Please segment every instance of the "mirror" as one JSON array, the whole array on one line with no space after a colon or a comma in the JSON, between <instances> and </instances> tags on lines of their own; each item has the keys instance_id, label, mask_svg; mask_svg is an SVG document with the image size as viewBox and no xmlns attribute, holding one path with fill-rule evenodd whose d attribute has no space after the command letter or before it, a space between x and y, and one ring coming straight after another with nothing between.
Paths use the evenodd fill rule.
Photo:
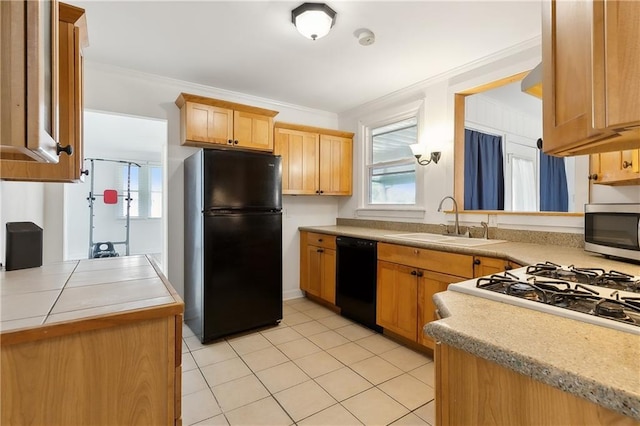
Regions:
<instances>
[{"instance_id":1,"label":"mirror","mask_svg":"<svg viewBox=\"0 0 640 426\"><path fill-rule=\"evenodd\" d=\"M497 210L507 212L548 212L548 195L540 195L540 154L536 143L542 136L542 100L521 91L521 80L527 75L528 71L455 94L454 192L456 200L466 211L483 210ZM553 181L554 185L543 185L543 192L547 192L549 187L553 188L566 186L566 203L560 203L564 206L556 208L552 214L581 214L588 199L588 181L584 177L588 175L588 156L563 158L556 167L561 167L564 161L564 175ZM490 168L497 170L502 163L502 173L493 173L494 188L489 192L487 184L479 190L465 186L465 171L467 181L476 184L479 179L468 177L474 166L467 159L486 156L483 160L477 159L476 164L497 164ZM491 139L491 143L501 148L490 153L465 150L465 134L468 141L479 137ZM481 203L471 202L473 191L492 193L489 198L503 199L488 207L483 207ZM545 162L543 173L548 169Z\"/></svg>"}]
</instances>

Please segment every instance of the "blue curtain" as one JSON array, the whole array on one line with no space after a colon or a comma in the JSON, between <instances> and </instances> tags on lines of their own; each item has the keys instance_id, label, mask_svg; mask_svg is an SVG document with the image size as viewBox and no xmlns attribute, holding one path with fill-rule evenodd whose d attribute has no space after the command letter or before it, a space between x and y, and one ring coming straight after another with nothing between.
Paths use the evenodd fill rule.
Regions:
<instances>
[{"instance_id":1,"label":"blue curtain","mask_svg":"<svg viewBox=\"0 0 640 426\"><path fill-rule=\"evenodd\" d=\"M540 150L540 211L568 212L568 193L567 182L564 158L549 156Z\"/></svg>"},{"instance_id":2,"label":"blue curtain","mask_svg":"<svg viewBox=\"0 0 640 426\"><path fill-rule=\"evenodd\" d=\"M465 129L465 170L464 185L465 191L464 208L472 210L504 210L504 181L503 158L501 137L486 134L471 130Z\"/></svg>"}]
</instances>

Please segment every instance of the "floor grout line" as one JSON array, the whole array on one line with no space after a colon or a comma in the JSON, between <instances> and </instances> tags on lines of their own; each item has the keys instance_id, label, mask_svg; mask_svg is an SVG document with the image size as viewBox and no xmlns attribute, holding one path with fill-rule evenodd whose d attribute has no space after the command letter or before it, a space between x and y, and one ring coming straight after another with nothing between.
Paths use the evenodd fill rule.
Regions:
<instances>
[{"instance_id":1,"label":"floor grout line","mask_svg":"<svg viewBox=\"0 0 640 426\"><path fill-rule=\"evenodd\" d=\"M226 338L220 339L212 343L226 342L233 351L236 356L235 358L239 358L246 367L250 373L244 376L218 384L219 385L250 376L253 376L268 393L268 395L264 397L232 409L225 412L220 405L219 401L213 389L213 387L218 385L210 386L202 370L202 369L228 360L223 360L202 366L197 362L193 356L193 352L207 348L205 347L198 348L193 350L186 344L185 339L192 336L183 336L183 341L187 347L187 351L194 360L196 367L209 390L214 398L214 400L220 409L220 413L207 419L200 420L195 423L197 423L212 419L222 414L229 425L230 423L226 413L237 410L268 398L272 398L295 426L298 423L334 406L339 405L347 412L358 420L362 422L360 418L342 403L372 389L376 389L408 411L388 424L393 423L411 414L413 414L428 425L429 423L415 412L420 409L433 402L435 399L430 400L412 410L400 401L380 388L380 386L403 375L407 375L415 379L422 384L433 389L433 387L419 378L412 375L411 372L432 362L432 360L406 371L380 356L401 347L403 347L414 352L419 353L400 344L396 346L378 353L373 352L357 342L372 336L379 335L387 339L389 338L381 334L374 333L353 340L337 332L336 330L354 325L361 326L349 320L350 323L331 329L329 326L327 331L333 331L348 340L348 342L324 349L308 338L314 335L322 333L326 331L305 335L296 331L293 327L304 324L315 322L324 326L320 321L330 316L319 318L312 318L308 321L289 325L283 321L277 326L266 329L260 329L253 333L248 333L245 335L236 335ZM330 396L334 403L329 406L314 412L301 419L296 422L291 415L280 402L276 397L275 394L282 392L309 381L311 381ZM366 358L350 363L352 365L365 360L377 357L399 369L400 373L377 384L377 385L372 382L339 359L327 351L350 344L353 343L359 347L373 354ZM347 368L370 385L367 389L357 392L340 401L335 397L323 386L316 380L343 368ZM260 378L257 373L277 367L287 362L291 363L303 372L307 378L304 382L295 384L279 390L274 394ZM316 377L312 377L296 363L296 359L300 359L314 354L323 352L335 360L342 366L338 368L320 375ZM255 352L269 348L274 348L287 360L255 372L249 365L243 357ZM241 355L236 348L232 345L230 341L242 336L249 337L258 334L269 342L270 347L259 349L248 352ZM277 346L302 339L320 348L320 351L292 359ZM275 344L263 334L275 331L288 328L301 335L302 337ZM311 301L302 301L293 305L301 304L307 305ZM300 311L287 304L290 307L300 313L304 313L304 311ZM305 310L317 309L313 307ZM317 308L323 308L320 304Z\"/></svg>"}]
</instances>

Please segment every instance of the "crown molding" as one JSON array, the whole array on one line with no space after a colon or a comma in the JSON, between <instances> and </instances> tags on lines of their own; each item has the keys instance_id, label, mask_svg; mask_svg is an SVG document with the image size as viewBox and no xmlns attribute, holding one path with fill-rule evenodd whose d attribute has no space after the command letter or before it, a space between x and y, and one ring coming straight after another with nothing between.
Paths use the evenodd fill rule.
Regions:
<instances>
[{"instance_id":1,"label":"crown molding","mask_svg":"<svg viewBox=\"0 0 640 426\"><path fill-rule=\"evenodd\" d=\"M466 73L508 58L536 49L541 48L541 36L537 36L501 50L460 66L451 69L388 94L345 111L338 113L341 120L355 117L376 109L378 105L390 103L394 101L419 91L423 91L427 88L434 85L454 78Z\"/></svg>"},{"instance_id":2,"label":"crown molding","mask_svg":"<svg viewBox=\"0 0 640 426\"><path fill-rule=\"evenodd\" d=\"M154 82L158 84L170 86L175 86L178 92L190 91L194 93L204 93L208 96L218 97L224 99L232 99L235 101L245 102L249 104L260 104L265 105L270 108L275 107L285 108L327 117L337 119L337 113L307 107L280 101L272 99L264 98L248 94L187 81L116 66L108 64L86 60L85 63L85 68L93 69L117 75Z\"/></svg>"}]
</instances>

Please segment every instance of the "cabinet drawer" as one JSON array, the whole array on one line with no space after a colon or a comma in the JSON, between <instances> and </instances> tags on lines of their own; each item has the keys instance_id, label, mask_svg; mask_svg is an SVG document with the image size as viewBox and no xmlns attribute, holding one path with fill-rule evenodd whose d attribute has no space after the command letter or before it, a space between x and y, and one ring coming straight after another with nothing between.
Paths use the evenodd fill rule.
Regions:
<instances>
[{"instance_id":1,"label":"cabinet drawer","mask_svg":"<svg viewBox=\"0 0 640 426\"><path fill-rule=\"evenodd\" d=\"M431 271L467 278L473 278L473 256L405 246L383 243L378 243L378 260L382 260L395 263L407 265L420 268Z\"/></svg>"},{"instance_id":2,"label":"cabinet drawer","mask_svg":"<svg viewBox=\"0 0 640 426\"><path fill-rule=\"evenodd\" d=\"M307 235L307 243L311 245L331 249L336 249L336 237L332 235L317 233L309 232Z\"/></svg>"}]
</instances>

